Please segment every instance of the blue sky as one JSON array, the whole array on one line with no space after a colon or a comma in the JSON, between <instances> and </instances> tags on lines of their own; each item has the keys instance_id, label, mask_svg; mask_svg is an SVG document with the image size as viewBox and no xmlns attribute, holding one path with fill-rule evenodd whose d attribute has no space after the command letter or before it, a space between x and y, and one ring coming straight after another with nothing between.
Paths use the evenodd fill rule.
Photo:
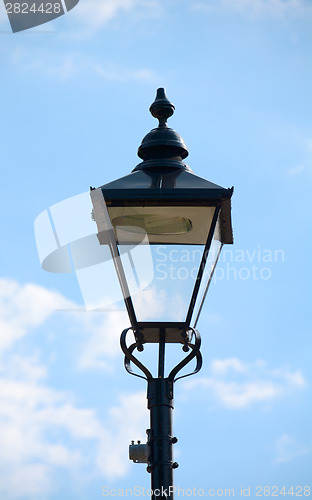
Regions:
<instances>
[{"instance_id":1,"label":"blue sky","mask_svg":"<svg viewBox=\"0 0 312 500\"><path fill-rule=\"evenodd\" d=\"M310 202L312 138L311 73L312 3L306 0L81 0L73 10L58 19L34 29L12 34L4 6L0 5L1 109L1 184L0 371L0 497L6 500L102 499L102 488L150 487L145 467L128 461L128 445L132 439L144 439L148 421L144 382L125 373L118 335L128 323L125 312L89 313L67 311L83 305L75 275L43 272L37 255L33 224L39 213L56 203L129 173L139 161L135 153L143 137L156 124L147 110L158 87L164 87L177 109L169 124L181 134L190 152L187 162L195 173L225 187L235 186L233 205L234 246L225 249L198 325L203 341L204 366L198 375L175 384L174 434L179 438L174 457L181 465L175 472L175 484L182 489L194 488L223 493L230 487L238 497L242 488L250 488L251 499L265 486L293 488L311 485L311 214Z\"/></svg>"}]
</instances>

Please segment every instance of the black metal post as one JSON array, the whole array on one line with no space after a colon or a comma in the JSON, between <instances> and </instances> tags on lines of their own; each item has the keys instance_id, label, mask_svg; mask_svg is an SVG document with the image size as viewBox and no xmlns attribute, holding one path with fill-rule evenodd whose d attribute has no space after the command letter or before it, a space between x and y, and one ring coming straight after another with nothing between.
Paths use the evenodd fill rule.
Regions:
<instances>
[{"instance_id":1,"label":"black metal post","mask_svg":"<svg viewBox=\"0 0 312 500\"><path fill-rule=\"evenodd\" d=\"M172 449L173 439L172 432L173 386L172 382L167 379L162 378L154 378L148 381L148 408L150 411L150 435L149 439L150 451L149 464L150 462L152 498L154 500L163 498L169 500L173 499L173 470L174 466L172 456Z\"/></svg>"},{"instance_id":2,"label":"black metal post","mask_svg":"<svg viewBox=\"0 0 312 500\"><path fill-rule=\"evenodd\" d=\"M173 385L173 381L164 377L165 349L165 332L160 329L159 342L158 378L153 378L148 380L148 388L147 392L148 408L150 411L150 428L149 435L150 455L149 459L151 475L152 500L163 498L173 500L173 469L179 464L173 463L173 459L172 444L178 440L172 436Z\"/></svg>"}]
</instances>

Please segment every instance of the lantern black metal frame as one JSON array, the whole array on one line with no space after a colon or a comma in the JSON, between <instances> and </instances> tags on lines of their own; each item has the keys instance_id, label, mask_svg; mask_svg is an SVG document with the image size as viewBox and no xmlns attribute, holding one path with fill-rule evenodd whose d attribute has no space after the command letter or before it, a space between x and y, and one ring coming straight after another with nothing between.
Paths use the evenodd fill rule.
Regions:
<instances>
[{"instance_id":1,"label":"lantern black metal frame","mask_svg":"<svg viewBox=\"0 0 312 500\"><path fill-rule=\"evenodd\" d=\"M130 457L134 462L147 463L147 469L151 474L152 499L162 498L173 499L173 471L178 465L173 459L172 447L177 440L172 434L173 386L178 379L197 373L202 365L202 357L200 351L201 339L198 331L190 326L209 251L217 224L221 231L219 255L223 243L233 243L230 200L233 193L233 188L226 189L195 175L183 161L189 153L179 134L167 126L167 119L174 113L174 105L167 99L164 89L158 89L156 99L150 108L151 114L159 120L159 125L145 136L138 150L139 157L143 160L129 175L100 187L95 194L91 189L91 197L95 208L95 200L100 190L104 207L105 230L101 231L100 225L95 217L99 230L98 237L101 244L108 244L110 249L130 320L131 326L122 332L120 341L122 350L125 356L124 362L126 370L131 374L147 380L147 396L150 413L150 429L147 430L148 438L146 444L130 444ZM203 254L195 282L188 310L184 322L141 322L137 320L121 259L114 229L108 212L116 207L215 207L207 237L200 244L204 246ZM158 369L157 378L153 376L146 366L134 355L134 351L143 352L145 343L158 343ZM165 376L165 357L166 343L180 343L184 352L189 353ZM197 364L192 372L178 376L179 372L195 358ZM214 265L195 322L195 327L214 269ZM129 331L134 334L134 342L128 346L126 341ZM132 365L137 367L144 375L133 372Z\"/></svg>"}]
</instances>

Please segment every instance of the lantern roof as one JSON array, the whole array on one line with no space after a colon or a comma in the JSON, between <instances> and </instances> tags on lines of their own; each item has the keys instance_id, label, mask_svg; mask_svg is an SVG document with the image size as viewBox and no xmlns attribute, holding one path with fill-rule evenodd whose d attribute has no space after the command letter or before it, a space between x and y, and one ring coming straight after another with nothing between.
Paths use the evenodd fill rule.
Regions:
<instances>
[{"instance_id":1,"label":"lantern roof","mask_svg":"<svg viewBox=\"0 0 312 500\"><path fill-rule=\"evenodd\" d=\"M143 161L135 167L130 174L101 186L102 192L107 205L130 205L143 203L147 205L221 205L221 216L224 228L223 243L233 243L230 199L233 193L233 187L227 189L194 174L190 167L182 161L189 154L182 137L174 130L167 126L167 120L174 112L174 106L168 99L164 89L160 87L157 91L156 98L150 108L151 115L159 120L159 125L145 136L138 150L138 155Z\"/></svg>"}]
</instances>

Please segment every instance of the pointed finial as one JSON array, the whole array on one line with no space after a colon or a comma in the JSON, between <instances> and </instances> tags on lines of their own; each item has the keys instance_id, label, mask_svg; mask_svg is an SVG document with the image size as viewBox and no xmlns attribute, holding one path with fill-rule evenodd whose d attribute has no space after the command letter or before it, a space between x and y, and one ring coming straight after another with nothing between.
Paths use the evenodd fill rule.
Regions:
<instances>
[{"instance_id":1,"label":"pointed finial","mask_svg":"<svg viewBox=\"0 0 312 500\"><path fill-rule=\"evenodd\" d=\"M175 108L174 106L168 99L164 88L158 88L155 100L150 107L150 111L153 117L157 118L159 121L159 127L166 127L167 125L166 123L168 118L173 115Z\"/></svg>"},{"instance_id":2,"label":"pointed finial","mask_svg":"<svg viewBox=\"0 0 312 500\"><path fill-rule=\"evenodd\" d=\"M163 168L180 168L190 170L188 166L181 161L188 156L188 150L181 136L174 130L166 125L167 120L174 112L175 107L167 98L164 88L159 88L156 95L156 99L150 107L150 111L153 117L157 118L160 121L158 127L153 129L144 137L138 150L138 156L144 161L135 167L134 171L139 170Z\"/></svg>"}]
</instances>

